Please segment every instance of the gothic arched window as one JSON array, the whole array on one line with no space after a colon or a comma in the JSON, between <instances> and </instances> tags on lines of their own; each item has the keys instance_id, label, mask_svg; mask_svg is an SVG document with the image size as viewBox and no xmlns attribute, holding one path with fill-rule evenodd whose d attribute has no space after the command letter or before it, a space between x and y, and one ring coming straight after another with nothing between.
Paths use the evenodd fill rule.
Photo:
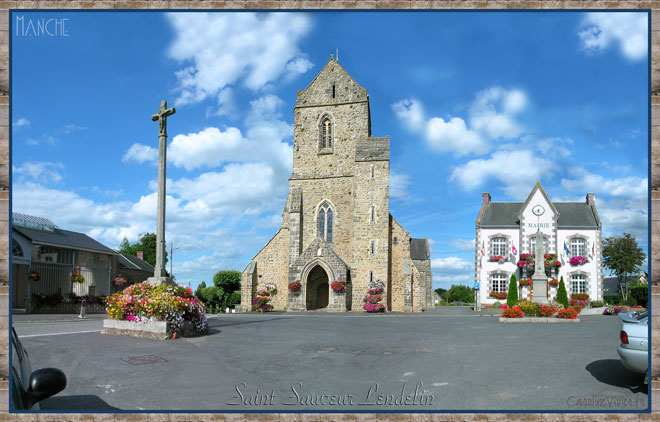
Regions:
<instances>
[{"instance_id":1,"label":"gothic arched window","mask_svg":"<svg viewBox=\"0 0 660 422\"><path fill-rule=\"evenodd\" d=\"M333 146L333 125L331 120L328 116L324 116L321 120L319 128L319 149L332 148Z\"/></svg>"},{"instance_id":2,"label":"gothic arched window","mask_svg":"<svg viewBox=\"0 0 660 422\"><path fill-rule=\"evenodd\" d=\"M324 201L319 208L318 215L318 232L319 236L323 238L328 242L332 242L333 236L333 220L334 214L332 209L330 205L327 201Z\"/></svg>"}]
</instances>

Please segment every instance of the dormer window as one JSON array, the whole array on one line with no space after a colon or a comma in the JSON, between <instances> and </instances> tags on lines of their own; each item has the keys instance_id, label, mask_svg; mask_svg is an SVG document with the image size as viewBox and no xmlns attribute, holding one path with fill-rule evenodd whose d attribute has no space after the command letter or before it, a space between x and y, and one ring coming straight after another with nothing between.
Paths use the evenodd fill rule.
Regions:
<instances>
[{"instance_id":1,"label":"dormer window","mask_svg":"<svg viewBox=\"0 0 660 422\"><path fill-rule=\"evenodd\" d=\"M332 149L333 145L333 124L329 116L325 116L320 120L319 133L319 150Z\"/></svg>"}]
</instances>

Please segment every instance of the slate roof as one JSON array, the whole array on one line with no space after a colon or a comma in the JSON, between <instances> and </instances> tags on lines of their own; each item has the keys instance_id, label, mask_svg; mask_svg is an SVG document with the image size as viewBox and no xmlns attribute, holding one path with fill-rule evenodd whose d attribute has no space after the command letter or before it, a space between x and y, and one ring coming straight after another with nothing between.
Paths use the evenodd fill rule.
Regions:
<instances>
[{"instance_id":1,"label":"slate roof","mask_svg":"<svg viewBox=\"0 0 660 422\"><path fill-rule=\"evenodd\" d=\"M124 266L130 268L136 267L143 271L152 272L154 271L154 267L147 262L135 256L121 252L119 252L119 257L118 262L120 266Z\"/></svg>"},{"instance_id":2,"label":"slate roof","mask_svg":"<svg viewBox=\"0 0 660 422\"><path fill-rule=\"evenodd\" d=\"M606 296L617 296L618 294L618 281L617 277L607 277L603 279L603 295Z\"/></svg>"},{"instance_id":3,"label":"slate roof","mask_svg":"<svg viewBox=\"0 0 660 422\"><path fill-rule=\"evenodd\" d=\"M389 160L389 137L367 137L369 138L359 139L356 146L355 161L378 161Z\"/></svg>"},{"instance_id":4,"label":"slate roof","mask_svg":"<svg viewBox=\"0 0 660 422\"><path fill-rule=\"evenodd\" d=\"M118 253L85 234L56 228L52 232L22 227L13 226L13 230L15 230L29 239L34 243L44 244L73 249L80 249L115 255Z\"/></svg>"},{"instance_id":5,"label":"slate roof","mask_svg":"<svg viewBox=\"0 0 660 422\"><path fill-rule=\"evenodd\" d=\"M558 228L597 228L598 224L591 206L586 203L552 202L559 214ZM519 213L524 203L514 202L492 202L487 205L481 221L480 227L492 226L501 227L519 227L518 213Z\"/></svg>"},{"instance_id":6,"label":"slate roof","mask_svg":"<svg viewBox=\"0 0 660 422\"><path fill-rule=\"evenodd\" d=\"M426 239L410 238L410 255L411 259L416 260L424 260L429 259L430 255L428 248L428 244Z\"/></svg>"}]
</instances>

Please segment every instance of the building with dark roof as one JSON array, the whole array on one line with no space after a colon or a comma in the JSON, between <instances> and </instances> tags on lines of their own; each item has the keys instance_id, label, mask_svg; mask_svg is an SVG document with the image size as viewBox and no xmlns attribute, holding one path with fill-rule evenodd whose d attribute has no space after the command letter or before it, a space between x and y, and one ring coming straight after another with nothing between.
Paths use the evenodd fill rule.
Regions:
<instances>
[{"instance_id":1,"label":"building with dark roof","mask_svg":"<svg viewBox=\"0 0 660 422\"><path fill-rule=\"evenodd\" d=\"M279 229L264 247L255 255L242 273L241 294L241 311L251 311L257 291L271 287L271 303L276 310L298 311L324 309L331 311L364 311L363 297L382 281L381 304L389 311L420 311L433 306L432 278L428 240L412 238L389 212L389 192L390 137L372 137L369 98L365 90L332 57L305 90L298 92L294 111L293 166L289 184L289 193ZM346 291L332 290L333 282L346 281ZM299 290L288 289L291 282L300 282Z\"/></svg>"},{"instance_id":2,"label":"building with dark roof","mask_svg":"<svg viewBox=\"0 0 660 422\"><path fill-rule=\"evenodd\" d=\"M135 282L144 280L155 271L149 264L138 258L119 253L83 233L60 229L50 220L18 213L12 213L12 308L28 308L28 300L32 294L44 295L59 294L63 296L70 293L80 296L90 295L103 296L111 294L119 288L111 281L122 272L135 276ZM32 272L38 273L38 280L32 280L27 276ZM72 275L81 275L83 282L72 281Z\"/></svg>"},{"instance_id":3,"label":"building with dark roof","mask_svg":"<svg viewBox=\"0 0 660 422\"><path fill-rule=\"evenodd\" d=\"M603 300L603 281L601 223L595 204L595 194L588 193L584 202L551 202L541 185L538 181L525 202L493 202L488 192L482 195L482 204L476 223L475 266L475 281L479 283L481 303L494 303L497 299L493 296L508 292L510 277L515 274L518 280L527 280L534 272L534 258L527 255L535 253L536 232L540 231L543 236L545 269L548 281L564 279L567 293L587 293L591 300ZM532 297L531 286L519 284L519 298L528 299ZM547 283L548 300L554 300L557 288L554 283Z\"/></svg>"}]
</instances>

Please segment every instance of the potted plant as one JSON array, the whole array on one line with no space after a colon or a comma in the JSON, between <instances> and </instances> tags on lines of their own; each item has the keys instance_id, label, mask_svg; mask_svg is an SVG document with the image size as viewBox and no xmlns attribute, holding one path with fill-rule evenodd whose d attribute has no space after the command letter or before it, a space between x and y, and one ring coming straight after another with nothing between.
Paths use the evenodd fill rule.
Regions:
<instances>
[{"instance_id":1,"label":"potted plant","mask_svg":"<svg viewBox=\"0 0 660 422\"><path fill-rule=\"evenodd\" d=\"M84 276L83 276L79 274L75 274L71 276L71 282L84 283L85 279Z\"/></svg>"},{"instance_id":2,"label":"potted plant","mask_svg":"<svg viewBox=\"0 0 660 422\"><path fill-rule=\"evenodd\" d=\"M34 270L33 270L29 272L28 277L31 280L35 281L39 281L40 280L40 276L38 272Z\"/></svg>"}]
</instances>

